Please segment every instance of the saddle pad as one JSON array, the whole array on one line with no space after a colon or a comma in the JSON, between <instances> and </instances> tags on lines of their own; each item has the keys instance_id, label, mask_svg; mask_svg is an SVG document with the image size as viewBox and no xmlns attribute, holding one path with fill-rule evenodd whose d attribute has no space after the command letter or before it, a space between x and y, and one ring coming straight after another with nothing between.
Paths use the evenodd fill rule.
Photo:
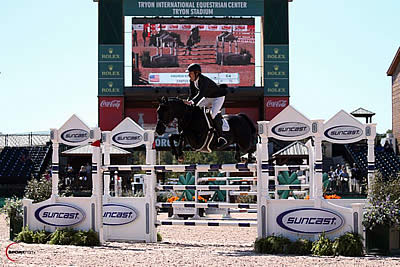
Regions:
<instances>
[{"instance_id":1,"label":"saddle pad","mask_svg":"<svg viewBox=\"0 0 400 267\"><path fill-rule=\"evenodd\" d=\"M230 129L230 127L226 119L224 117L222 120L223 123L222 128L223 131L229 131Z\"/></svg>"}]
</instances>

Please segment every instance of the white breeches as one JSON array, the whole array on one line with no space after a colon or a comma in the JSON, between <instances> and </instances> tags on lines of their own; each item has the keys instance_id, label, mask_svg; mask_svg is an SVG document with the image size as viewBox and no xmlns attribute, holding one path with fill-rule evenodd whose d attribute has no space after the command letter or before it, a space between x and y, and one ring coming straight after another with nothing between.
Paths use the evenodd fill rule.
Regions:
<instances>
[{"instance_id":1,"label":"white breeches","mask_svg":"<svg viewBox=\"0 0 400 267\"><path fill-rule=\"evenodd\" d=\"M223 97L211 98L202 98L197 104L197 106L202 107L206 107L210 108L211 106L211 113L212 119L214 119L224 104L225 96L221 96Z\"/></svg>"}]
</instances>

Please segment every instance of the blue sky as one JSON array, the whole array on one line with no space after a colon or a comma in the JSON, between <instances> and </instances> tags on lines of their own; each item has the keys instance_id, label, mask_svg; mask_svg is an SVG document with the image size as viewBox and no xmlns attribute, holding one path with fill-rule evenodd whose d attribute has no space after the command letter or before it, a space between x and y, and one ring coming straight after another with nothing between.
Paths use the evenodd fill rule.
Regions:
<instances>
[{"instance_id":1,"label":"blue sky","mask_svg":"<svg viewBox=\"0 0 400 267\"><path fill-rule=\"evenodd\" d=\"M74 112L91 126L97 125L97 4L89 0L52 1L48 0L2 0L0 4L0 90L1 94L0 117L0 133L15 133L46 130L60 127ZM350 112L361 106L378 114L373 118L378 124L378 132L384 132L391 127L391 78L386 76L386 72L400 44L400 35L396 33L400 9L400 0L377 1L373 0L338 0L332 1L310 0L295 0L289 4L290 34L290 103L310 119L328 119L341 109Z\"/></svg>"}]
</instances>

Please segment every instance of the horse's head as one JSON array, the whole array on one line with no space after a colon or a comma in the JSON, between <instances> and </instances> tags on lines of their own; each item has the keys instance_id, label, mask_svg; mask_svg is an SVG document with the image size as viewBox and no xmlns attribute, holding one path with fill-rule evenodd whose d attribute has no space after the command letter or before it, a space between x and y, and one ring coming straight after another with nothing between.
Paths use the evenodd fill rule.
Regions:
<instances>
[{"instance_id":1,"label":"horse's head","mask_svg":"<svg viewBox=\"0 0 400 267\"><path fill-rule=\"evenodd\" d=\"M175 118L179 117L181 112L180 111L179 106L185 105L181 102L183 101L177 98L171 99L165 98L167 97L163 97L159 99L159 106L157 110L158 122L157 120L156 132L159 136L160 135L164 134L167 127Z\"/></svg>"}]
</instances>

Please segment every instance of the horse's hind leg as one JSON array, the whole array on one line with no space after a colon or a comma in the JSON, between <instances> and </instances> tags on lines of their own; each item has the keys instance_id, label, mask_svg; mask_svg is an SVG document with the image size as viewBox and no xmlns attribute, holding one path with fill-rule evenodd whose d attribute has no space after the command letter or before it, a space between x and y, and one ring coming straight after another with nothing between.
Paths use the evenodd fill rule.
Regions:
<instances>
[{"instance_id":1,"label":"horse's hind leg","mask_svg":"<svg viewBox=\"0 0 400 267\"><path fill-rule=\"evenodd\" d=\"M241 161L241 157L240 148L238 144L235 144L235 158L237 162L240 162Z\"/></svg>"}]
</instances>

